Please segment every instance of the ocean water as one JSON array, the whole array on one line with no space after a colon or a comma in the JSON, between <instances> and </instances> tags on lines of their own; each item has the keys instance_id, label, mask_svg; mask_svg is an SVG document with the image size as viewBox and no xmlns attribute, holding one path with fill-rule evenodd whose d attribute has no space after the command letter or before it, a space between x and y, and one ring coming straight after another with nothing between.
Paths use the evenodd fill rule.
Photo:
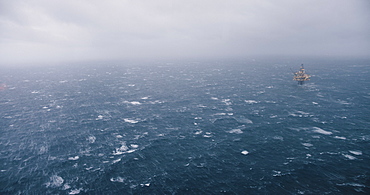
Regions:
<instances>
[{"instance_id":1,"label":"ocean water","mask_svg":"<svg viewBox=\"0 0 370 195\"><path fill-rule=\"evenodd\" d=\"M307 73L312 75L311 80L300 87L292 78L291 68L298 70L301 62L292 60L268 61L251 60L200 62L93 63L57 66L18 68L4 68L0 73L0 81L7 85L0 93L0 194L370 194L370 186L370 60L309 60L305 65Z\"/></svg>"}]
</instances>

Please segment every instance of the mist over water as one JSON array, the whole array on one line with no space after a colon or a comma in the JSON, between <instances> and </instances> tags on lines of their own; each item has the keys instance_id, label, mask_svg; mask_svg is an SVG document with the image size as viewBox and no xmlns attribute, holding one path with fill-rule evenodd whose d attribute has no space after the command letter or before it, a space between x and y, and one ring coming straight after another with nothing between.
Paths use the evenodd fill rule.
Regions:
<instances>
[{"instance_id":1,"label":"mist over water","mask_svg":"<svg viewBox=\"0 0 370 195\"><path fill-rule=\"evenodd\" d=\"M6 88L0 91L0 192L6 194L218 194L322 194L326 193L343 194L370 194L369 172L370 156L369 112L370 108L370 80L368 76L370 69L370 60L334 60L313 59L302 62L295 60L257 60L178 62L147 62L140 64L124 62L87 63L74 65L19 68L6 68L0 73L1 83L6 83ZM290 68L297 71L301 63L305 64L306 72L313 77L301 87L294 80Z\"/></svg>"}]
</instances>

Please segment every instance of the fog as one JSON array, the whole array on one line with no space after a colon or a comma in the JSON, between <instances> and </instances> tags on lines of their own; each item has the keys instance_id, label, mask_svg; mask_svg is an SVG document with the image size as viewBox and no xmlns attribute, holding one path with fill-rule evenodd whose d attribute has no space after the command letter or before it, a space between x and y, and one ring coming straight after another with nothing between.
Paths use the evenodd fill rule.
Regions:
<instances>
[{"instance_id":1,"label":"fog","mask_svg":"<svg viewBox=\"0 0 370 195\"><path fill-rule=\"evenodd\" d=\"M231 0L227 1L215 0L136 0L132 1L122 0L66 0L62 1L46 0L14 0L10 1L0 0L0 65L42 63L93 60L157 59L216 58L237 58L249 56L348 56L359 57L370 56L370 3L366 0L303 0L299 1L289 0Z\"/></svg>"}]
</instances>

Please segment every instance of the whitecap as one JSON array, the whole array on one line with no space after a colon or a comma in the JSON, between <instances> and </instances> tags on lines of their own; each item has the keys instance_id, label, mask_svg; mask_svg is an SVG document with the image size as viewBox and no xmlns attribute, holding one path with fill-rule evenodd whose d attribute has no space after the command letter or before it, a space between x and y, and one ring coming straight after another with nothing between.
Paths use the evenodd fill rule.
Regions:
<instances>
[{"instance_id":1,"label":"whitecap","mask_svg":"<svg viewBox=\"0 0 370 195\"><path fill-rule=\"evenodd\" d=\"M332 133L333 132L326 131L322 129L317 127L313 127L314 131L313 129L314 132L326 135L331 135Z\"/></svg>"},{"instance_id":2,"label":"whitecap","mask_svg":"<svg viewBox=\"0 0 370 195\"><path fill-rule=\"evenodd\" d=\"M237 134L241 134L244 132L240 129L233 129L229 131L226 132L231 133Z\"/></svg>"},{"instance_id":3,"label":"whitecap","mask_svg":"<svg viewBox=\"0 0 370 195\"><path fill-rule=\"evenodd\" d=\"M222 116L226 115L226 113L225 113L217 113L213 115Z\"/></svg>"},{"instance_id":4,"label":"whitecap","mask_svg":"<svg viewBox=\"0 0 370 195\"><path fill-rule=\"evenodd\" d=\"M129 102L133 105L141 105L141 103L137 101L136 101Z\"/></svg>"},{"instance_id":5,"label":"whitecap","mask_svg":"<svg viewBox=\"0 0 370 195\"><path fill-rule=\"evenodd\" d=\"M64 184L62 189L65 190L70 189L72 187L70 185L66 184Z\"/></svg>"},{"instance_id":6,"label":"whitecap","mask_svg":"<svg viewBox=\"0 0 370 195\"><path fill-rule=\"evenodd\" d=\"M198 131L197 131L193 134L198 135L202 133L202 131L200 130Z\"/></svg>"},{"instance_id":7,"label":"whitecap","mask_svg":"<svg viewBox=\"0 0 370 195\"><path fill-rule=\"evenodd\" d=\"M246 155L250 153L246 150L244 150L240 153L244 155Z\"/></svg>"},{"instance_id":8,"label":"whitecap","mask_svg":"<svg viewBox=\"0 0 370 195\"><path fill-rule=\"evenodd\" d=\"M145 100L149 98L150 97L142 97L141 99Z\"/></svg>"},{"instance_id":9,"label":"whitecap","mask_svg":"<svg viewBox=\"0 0 370 195\"><path fill-rule=\"evenodd\" d=\"M79 158L79 156L74 156L76 157L69 157L68 160L78 160Z\"/></svg>"},{"instance_id":10,"label":"whitecap","mask_svg":"<svg viewBox=\"0 0 370 195\"><path fill-rule=\"evenodd\" d=\"M139 122L139 121L131 119L129 119L125 118L124 121L130 123L134 124Z\"/></svg>"},{"instance_id":11,"label":"whitecap","mask_svg":"<svg viewBox=\"0 0 370 195\"><path fill-rule=\"evenodd\" d=\"M344 154L342 155L350 160L354 160L357 158L351 155L345 154Z\"/></svg>"},{"instance_id":12,"label":"whitecap","mask_svg":"<svg viewBox=\"0 0 370 195\"><path fill-rule=\"evenodd\" d=\"M88 143L94 143L96 139L96 137L94 136L90 136L86 139L90 142Z\"/></svg>"},{"instance_id":13,"label":"whitecap","mask_svg":"<svg viewBox=\"0 0 370 195\"><path fill-rule=\"evenodd\" d=\"M245 102L249 104L253 104L258 103L257 101L253 100L244 100Z\"/></svg>"},{"instance_id":14,"label":"whitecap","mask_svg":"<svg viewBox=\"0 0 370 195\"><path fill-rule=\"evenodd\" d=\"M346 186L361 187L366 187L366 186L361 184L355 183L343 183L341 184L336 184L339 186Z\"/></svg>"},{"instance_id":15,"label":"whitecap","mask_svg":"<svg viewBox=\"0 0 370 195\"><path fill-rule=\"evenodd\" d=\"M301 144L307 147L312 147L314 145L310 143L303 143Z\"/></svg>"},{"instance_id":16,"label":"whitecap","mask_svg":"<svg viewBox=\"0 0 370 195\"><path fill-rule=\"evenodd\" d=\"M132 153L136 151L135 149L131 149L131 150L126 151L126 153Z\"/></svg>"},{"instance_id":17,"label":"whitecap","mask_svg":"<svg viewBox=\"0 0 370 195\"><path fill-rule=\"evenodd\" d=\"M103 116L102 115L98 115L98 117L94 120L102 120L103 118Z\"/></svg>"},{"instance_id":18,"label":"whitecap","mask_svg":"<svg viewBox=\"0 0 370 195\"><path fill-rule=\"evenodd\" d=\"M140 146L136 144L131 144L129 145L133 148L138 148Z\"/></svg>"},{"instance_id":19,"label":"whitecap","mask_svg":"<svg viewBox=\"0 0 370 195\"><path fill-rule=\"evenodd\" d=\"M63 182L64 184L64 179L61 177L57 175L54 175L50 177L50 181L46 183L46 186L49 187L58 187L62 186Z\"/></svg>"},{"instance_id":20,"label":"whitecap","mask_svg":"<svg viewBox=\"0 0 370 195\"><path fill-rule=\"evenodd\" d=\"M218 98L216 97L211 97L212 100L218 100Z\"/></svg>"},{"instance_id":21,"label":"whitecap","mask_svg":"<svg viewBox=\"0 0 370 195\"><path fill-rule=\"evenodd\" d=\"M362 155L362 151L356 150L349 150L350 153L356 155Z\"/></svg>"},{"instance_id":22,"label":"whitecap","mask_svg":"<svg viewBox=\"0 0 370 195\"><path fill-rule=\"evenodd\" d=\"M114 164L121 161L121 158L115 160L113 160L112 163Z\"/></svg>"},{"instance_id":23,"label":"whitecap","mask_svg":"<svg viewBox=\"0 0 370 195\"><path fill-rule=\"evenodd\" d=\"M111 183L112 182L117 182L122 183L126 180L122 177L119 176L115 178L110 178Z\"/></svg>"},{"instance_id":24,"label":"whitecap","mask_svg":"<svg viewBox=\"0 0 370 195\"><path fill-rule=\"evenodd\" d=\"M312 104L317 105L319 103L315 102L312 102Z\"/></svg>"},{"instance_id":25,"label":"whitecap","mask_svg":"<svg viewBox=\"0 0 370 195\"><path fill-rule=\"evenodd\" d=\"M253 120L252 122L250 119L243 117L235 117L236 120L240 123L253 124Z\"/></svg>"},{"instance_id":26,"label":"whitecap","mask_svg":"<svg viewBox=\"0 0 370 195\"><path fill-rule=\"evenodd\" d=\"M134 105L141 105L141 103L137 101L133 101L129 102L130 101L124 101L123 103Z\"/></svg>"},{"instance_id":27,"label":"whitecap","mask_svg":"<svg viewBox=\"0 0 370 195\"><path fill-rule=\"evenodd\" d=\"M232 105L232 102L231 104L230 99L224 99L221 101L227 105Z\"/></svg>"},{"instance_id":28,"label":"whitecap","mask_svg":"<svg viewBox=\"0 0 370 195\"><path fill-rule=\"evenodd\" d=\"M283 172L279 171L273 170L274 174L272 175L275 177L282 176L281 172L282 173Z\"/></svg>"},{"instance_id":29,"label":"whitecap","mask_svg":"<svg viewBox=\"0 0 370 195\"><path fill-rule=\"evenodd\" d=\"M69 194L73 195L78 194L81 192L82 188L78 188L80 189L75 189L70 191Z\"/></svg>"},{"instance_id":30,"label":"whitecap","mask_svg":"<svg viewBox=\"0 0 370 195\"><path fill-rule=\"evenodd\" d=\"M115 151L113 151L113 155L120 155L126 152L129 148L127 147L125 142L122 142L120 147L115 149Z\"/></svg>"},{"instance_id":31,"label":"whitecap","mask_svg":"<svg viewBox=\"0 0 370 195\"><path fill-rule=\"evenodd\" d=\"M208 138L212 137L211 133L207 132L205 133L207 134L203 135L203 137Z\"/></svg>"},{"instance_id":32,"label":"whitecap","mask_svg":"<svg viewBox=\"0 0 370 195\"><path fill-rule=\"evenodd\" d=\"M346 138L347 137L338 136L333 137L336 139L340 139L345 140Z\"/></svg>"}]
</instances>

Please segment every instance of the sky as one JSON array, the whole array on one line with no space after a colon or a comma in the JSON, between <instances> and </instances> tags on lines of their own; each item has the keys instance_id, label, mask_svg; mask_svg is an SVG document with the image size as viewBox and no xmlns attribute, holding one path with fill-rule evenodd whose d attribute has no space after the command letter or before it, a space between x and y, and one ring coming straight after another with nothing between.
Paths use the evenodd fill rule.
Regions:
<instances>
[{"instance_id":1,"label":"sky","mask_svg":"<svg viewBox=\"0 0 370 195\"><path fill-rule=\"evenodd\" d=\"M370 57L370 0L364 0L103 0L0 0L0 65L7 64L46 63L50 62L141 59L232 58L251 56L336 56Z\"/></svg>"}]
</instances>

